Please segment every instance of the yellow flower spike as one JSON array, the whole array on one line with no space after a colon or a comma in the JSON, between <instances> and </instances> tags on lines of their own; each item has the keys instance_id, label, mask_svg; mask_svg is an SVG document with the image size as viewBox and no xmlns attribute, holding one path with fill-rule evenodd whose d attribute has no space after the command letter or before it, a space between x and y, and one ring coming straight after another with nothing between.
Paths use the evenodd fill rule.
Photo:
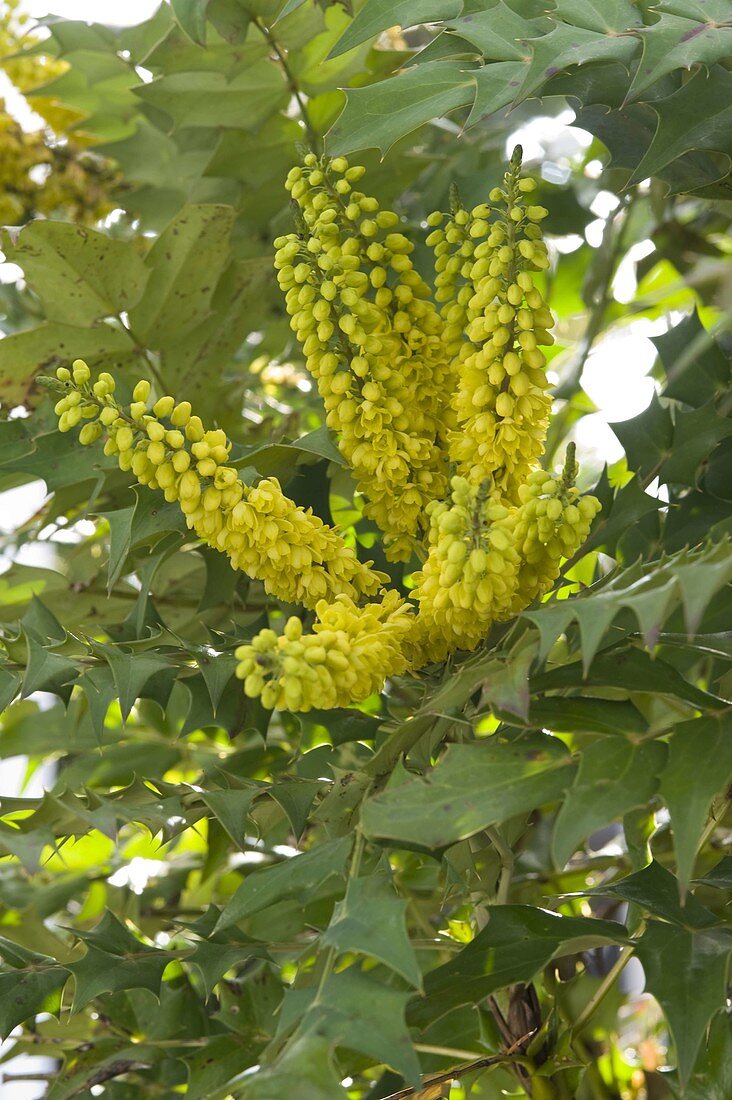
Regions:
<instances>
[{"instance_id":1,"label":"yellow flower spike","mask_svg":"<svg viewBox=\"0 0 732 1100\"><path fill-rule=\"evenodd\" d=\"M116 455L121 469L130 470L142 485L163 489L167 500L178 502L189 526L207 543L230 556L233 566L262 581L267 592L283 600L312 607L323 597L332 599L342 594L354 600L379 594L385 577L359 561L353 549L345 544L339 533L283 495L277 479L264 479L253 489L241 482L235 469L227 465L231 444L222 430L206 430L199 417L192 416L187 402L176 405L172 398L161 398L156 407L186 431L166 428L155 411L147 413L150 384L143 380L135 386L132 403L127 411L117 405L109 394L95 404L83 404L80 392L73 388L57 406L60 431L69 431L89 414L97 418L83 429L83 443L91 443L106 430L105 454ZM191 469L192 455L198 471Z\"/></svg>"}]
</instances>

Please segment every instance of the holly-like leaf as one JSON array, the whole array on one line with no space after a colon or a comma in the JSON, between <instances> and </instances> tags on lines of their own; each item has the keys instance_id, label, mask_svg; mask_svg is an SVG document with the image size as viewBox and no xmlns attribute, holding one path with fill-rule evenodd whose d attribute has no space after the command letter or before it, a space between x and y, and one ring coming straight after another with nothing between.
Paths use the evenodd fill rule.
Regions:
<instances>
[{"instance_id":1,"label":"holly-like leaf","mask_svg":"<svg viewBox=\"0 0 732 1100\"><path fill-rule=\"evenodd\" d=\"M530 20L517 13L502 0L483 11L473 11L452 22L449 14L443 14L442 18L448 25L448 30L453 31L477 47L486 61L519 61L524 64L530 61L531 51L524 43L525 39L540 36L544 31L552 28L549 20Z\"/></svg>"},{"instance_id":2,"label":"holly-like leaf","mask_svg":"<svg viewBox=\"0 0 732 1100\"><path fill-rule=\"evenodd\" d=\"M698 901L693 894L688 894L683 901L680 896L679 879L655 860L640 870L611 883L583 891L587 894L616 897L635 904L648 912L688 929L711 927L719 923L715 915Z\"/></svg>"},{"instance_id":3,"label":"holly-like leaf","mask_svg":"<svg viewBox=\"0 0 732 1100\"><path fill-rule=\"evenodd\" d=\"M532 38L526 42L531 50L531 60L525 71L524 80L515 98L514 103L521 103L540 88L544 82L571 66L592 62L613 60L628 64L637 47L636 41L632 36L612 35L562 23L555 25L551 32L537 39Z\"/></svg>"},{"instance_id":4,"label":"holly-like leaf","mask_svg":"<svg viewBox=\"0 0 732 1100\"><path fill-rule=\"evenodd\" d=\"M78 675L78 668L76 662L41 645L30 635L27 639L28 655L27 664L23 681L22 693L24 698L36 691L49 691L68 701L71 691L71 685Z\"/></svg>"},{"instance_id":5,"label":"holly-like leaf","mask_svg":"<svg viewBox=\"0 0 732 1100\"><path fill-rule=\"evenodd\" d=\"M344 154L367 148L378 148L384 153L400 138L434 119L473 102L475 94L475 85L471 71L464 62L435 61L407 70L392 78L367 87L349 90L345 107L327 135L328 152Z\"/></svg>"},{"instance_id":6,"label":"holly-like leaf","mask_svg":"<svg viewBox=\"0 0 732 1100\"><path fill-rule=\"evenodd\" d=\"M676 726L669 744L668 762L661 776L660 793L669 809L673 831L679 878L684 890L692 877L697 848L707 820L711 804L715 796L723 791L732 778L732 719L723 715L719 718L700 717Z\"/></svg>"},{"instance_id":7,"label":"holly-like leaf","mask_svg":"<svg viewBox=\"0 0 732 1100\"><path fill-rule=\"evenodd\" d=\"M658 175L663 168L689 151L708 150L725 154L728 162L732 161L732 73L716 64L709 72L701 70L669 97L652 102L652 107L658 117L658 124L652 142L631 177L631 182L636 182L649 176Z\"/></svg>"},{"instance_id":8,"label":"holly-like leaf","mask_svg":"<svg viewBox=\"0 0 732 1100\"><path fill-rule=\"evenodd\" d=\"M690 69L695 64L712 64L732 54L732 25L723 26L694 17L689 18L661 11L658 21L649 27L640 30L643 46L642 56L627 95L628 100L636 99L653 84L667 74L678 68Z\"/></svg>"},{"instance_id":9,"label":"holly-like leaf","mask_svg":"<svg viewBox=\"0 0 732 1100\"><path fill-rule=\"evenodd\" d=\"M603 737L591 743L583 750L576 778L563 800L555 823L552 845L555 862L560 867L564 866L581 841L596 830L638 806L648 803L658 789L660 775L666 761L666 746L654 740L636 745L618 737Z\"/></svg>"},{"instance_id":10,"label":"holly-like leaf","mask_svg":"<svg viewBox=\"0 0 732 1100\"><path fill-rule=\"evenodd\" d=\"M284 1096L307 1096L309 1100L343 1100L343 1090L340 1083L340 1077L335 1070L331 1041L314 1033L307 1033L288 1045L274 1064L262 1069L245 1080L240 1094L244 1100L280 1100Z\"/></svg>"},{"instance_id":11,"label":"holly-like leaf","mask_svg":"<svg viewBox=\"0 0 732 1100\"><path fill-rule=\"evenodd\" d=\"M341 877L352 843L352 836L347 836L317 846L309 852L285 860L270 867L257 870L249 874L226 906L216 926L216 931L220 932L274 904L292 898L306 900L329 879Z\"/></svg>"},{"instance_id":12,"label":"holly-like leaf","mask_svg":"<svg viewBox=\"0 0 732 1100\"><path fill-rule=\"evenodd\" d=\"M111 669L117 689L120 707L124 720L128 717L131 710L136 701L142 694L149 681L160 672L170 669L170 664L167 659L152 652L135 653L123 648L95 643L95 647L108 663Z\"/></svg>"},{"instance_id":13,"label":"holly-like leaf","mask_svg":"<svg viewBox=\"0 0 732 1100\"><path fill-rule=\"evenodd\" d=\"M234 211L229 207L218 205L192 205L185 208L161 234L149 252L145 262L150 274L144 298L130 314L130 325L135 334L151 348L160 348L178 341L208 317L218 278L226 268L229 257L228 245L234 219ZM187 81L192 74L182 74Z\"/></svg>"},{"instance_id":14,"label":"holly-like leaf","mask_svg":"<svg viewBox=\"0 0 732 1100\"><path fill-rule=\"evenodd\" d=\"M462 9L462 0L367 0L347 27L328 56L334 58L372 38L388 28L398 25L405 30L418 24L447 20L457 16Z\"/></svg>"},{"instance_id":15,"label":"holly-like leaf","mask_svg":"<svg viewBox=\"0 0 732 1100\"><path fill-rule=\"evenodd\" d=\"M67 965L75 980L75 987L72 1012L78 1012L88 1003L103 993L139 988L148 989L157 996L159 992L163 973L171 958L168 953L145 945L133 935L114 915L107 911L102 920L94 929L75 932L87 944L87 953L80 959Z\"/></svg>"},{"instance_id":16,"label":"holly-like leaf","mask_svg":"<svg viewBox=\"0 0 732 1100\"><path fill-rule=\"evenodd\" d=\"M330 924L321 938L322 943L336 948L340 952L356 952L376 958L404 977L411 985L421 988L422 976L407 931L405 920L406 902L398 898L388 880L379 873L349 880L344 900L337 903Z\"/></svg>"},{"instance_id":17,"label":"holly-like leaf","mask_svg":"<svg viewBox=\"0 0 732 1100\"><path fill-rule=\"evenodd\" d=\"M15 1027L37 1013L51 1011L58 1013L60 1006L60 991L68 978L68 971L49 959L42 967L37 966L27 969L13 969L0 973L0 1039L5 1040Z\"/></svg>"},{"instance_id":18,"label":"holly-like leaf","mask_svg":"<svg viewBox=\"0 0 732 1100\"><path fill-rule=\"evenodd\" d=\"M654 920L648 922L644 933L637 944L636 951L645 972L646 989L656 997L666 1017L676 1048L679 1076L683 1087L690 1076L707 1027L713 1015L724 1006L728 957L732 948L732 934L729 929L715 929L691 930Z\"/></svg>"},{"instance_id":19,"label":"holly-like leaf","mask_svg":"<svg viewBox=\"0 0 732 1100\"><path fill-rule=\"evenodd\" d=\"M389 987L359 972L355 966L329 976L315 998L315 988L292 989L286 993L281 1009L280 1030L284 1032L299 1022L298 1034L307 1035L312 1032L325 1037L334 1045L356 1051L391 1066L413 1085L418 1086L420 1081L420 1068L404 1020L404 1010L410 994Z\"/></svg>"},{"instance_id":20,"label":"holly-like leaf","mask_svg":"<svg viewBox=\"0 0 732 1100\"><path fill-rule=\"evenodd\" d=\"M581 917L567 917L527 905L490 906L487 912L487 924L469 944L451 961L429 972L425 978L425 997L412 1002L408 1014L409 1023L422 1027L460 1005L477 1004L491 993L517 982L529 982L551 959L605 944L626 942L627 931L623 925L615 922Z\"/></svg>"},{"instance_id":21,"label":"holly-like leaf","mask_svg":"<svg viewBox=\"0 0 732 1100\"><path fill-rule=\"evenodd\" d=\"M244 789L234 789L203 792L201 796L202 800L220 822L228 834L240 850L245 850L246 846L245 837L251 834L251 827L247 828L249 808L253 799L259 792L259 787L249 787Z\"/></svg>"},{"instance_id":22,"label":"holly-like leaf","mask_svg":"<svg viewBox=\"0 0 732 1100\"><path fill-rule=\"evenodd\" d=\"M510 744L493 737L478 745L451 745L438 765L424 778L414 779L373 796L365 802L362 813L362 826L367 836L434 849L444 848L485 828L559 798L573 780L573 765L570 756L560 741L542 734L533 734Z\"/></svg>"},{"instance_id":23,"label":"holly-like leaf","mask_svg":"<svg viewBox=\"0 0 732 1100\"><path fill-rule=\"evenodd\" d=\"M42 301L47 319L69 325L88 326L97 320L127 312L138 303L144 291L149 273L134 244L91 229L54 220L35 220L24 228L14 248L5 248L9 258L21 266L28 281Z\"/></svg>"},{"instance_id":24,"label":"holly-like leaf","mask_svg":"<svg viewBox=\"0 0 732 1100\"><path fill-rule=\"evenodd\" d=\"M206 9L210 0L171 0L172 9L178 24L190 39L197 44L203 46L206 41Z\"/></svg>"}]
</instances>

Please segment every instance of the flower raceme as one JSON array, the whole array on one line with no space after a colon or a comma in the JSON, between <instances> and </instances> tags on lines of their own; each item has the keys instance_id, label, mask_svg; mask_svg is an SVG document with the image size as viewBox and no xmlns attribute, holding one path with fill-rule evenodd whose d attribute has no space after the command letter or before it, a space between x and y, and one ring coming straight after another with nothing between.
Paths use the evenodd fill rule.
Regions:
<instances>
[{"instance_id":1,"label":"flower raceme","mask_svg":"<svg viewBox=\"0 0 732 1100\"><path fill-rule=\"evenodd\" d=\"M386 678L406 671L408 667L403 645L414 627L413 611L392 589L381 602L358 607L347 596L339 596L331 603L320 601L316 608L317 617L311 633L304 633L301 619L290 617L280 635L271 629L262 630L250 643L242 644L236 651L239 662L236 675L243 680L245 693L251 697L260 697L264 706L295 711L349 706L354 699L361 699L381 689Z\"/></svg>"},{"instance_id":2,"label":"flower raceme","mask_svg":"<svg viewBox=\"0 0 732 1100\"><path fill-rule=\"evenodd\" d=\"M65 393L56 406L61 431L81 426L80 441L87 445L106 435L105 450L139 481L180 505L189 527L277 598L316 611L309 631L298 617L289 618L280 633L267 628L236 650L245 693L268 706L292 711L348 705L380 690L388 678L479 646L494 623L511 617L547 592L586 538L600 502L575 488L577 469L572 444L561 474L540 468L550 407L542 346L550 343L552 318L534 279L549 264L539 225L547 211L527 201L535 184L522 177L516 152L501 187L491 191L488 202L467 211L453 194L450 214L430 214L428 243L435 255L435 296L411 263L412 244L398 230L399 217L356 188L364 169L310 154L288 176L297 232L276 239L276 267L292 324L324 403L327 420L365 498L365 512L380 525L388 558L399 561L422 555L410 601L383 587L388 577L360 561L338 532L287 498L274 477L246 486L229 460L231 445L222 430L206 428L187 403L165 395L153 402L149 382L138 382L128 409L114 400L115 380L104 372L95 380L81 359L56 373Z\"/></svg>"},{"instance_id":3,"label":"flower raceme","mask_svg":"<svg viewBox=\"0 0 732 1100\"><path fill-rule=\"evenodd\" d=\"M254 488L244 484L228 461L231 445L222 430L207 430L186 401L177 404L171 396L164 396L150 406L150 382L142 380L135 386L131 406L124 410L114 399L114 378L104 373L92 384L90 370L82 360L75 360L72 371L60 367L56 376L69 390L56 405L60 430L67 431L86 420L79 437L82 444L91 444L106 433L105 454L116 456L120 469L132 472L139 483L162 491L169 502L178 502L188 525L205 542L228 555L234 567L263 582L269 595L312 608L323 598L332 599L341 594L354 599L378 594L386 577L360 561L335 530L284 496L276 478L263 479Z\"/></svg>"},{"instance_id":4,"label":"flower raceme","mask_svg":"<svg viewBox=\"0 0 732 1100\"><path fill-rule=\"evenodd\" d=\"M308 153L302 166L291 169L286 184L297 212L297 232L276 239L276 266L292 325L325 405L327 424L337 433L339 448L353 470L359 487L366 499L366 512L384 531L386 555L393 560L408 560L421 530L427 504L445 494L446 460L439 442L443 404L452 387L443 340L443 323L431 299L431 290L414 268L410 255L414 246L397 228L399 220L395 212L379 209L378 201L354 188L365 170L359 166L349 167L345 158L319 159Z\"/></svg>"}]
</instances>

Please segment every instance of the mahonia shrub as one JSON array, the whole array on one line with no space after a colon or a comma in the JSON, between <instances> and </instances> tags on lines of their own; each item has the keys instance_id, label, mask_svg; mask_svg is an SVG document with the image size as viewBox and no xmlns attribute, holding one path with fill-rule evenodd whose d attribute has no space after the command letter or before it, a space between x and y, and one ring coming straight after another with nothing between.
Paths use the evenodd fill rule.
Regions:
<instances>
[{"instance_id":1,"label":"mahonia shrub","mask_svg":"<svg viewBox=\"0 0 732 1100\"><path fill-rule=\"evenodd\" d=\"M364 513L382 529L388 559L416 562L409 597L387 587L390 577L360 559L341 533L285 496L275 477L248 486L230 460L231 444L223 431L206 427L187 401L153 393L149 380L139 380L126 407L115 398L115 378L104 372L95 379L82 359L57 371L56 384L65 391L55 407L61 432L81 426L79 441L86 446L105 436L104 450L139 482L179 505L189 528L277 599L316 613L308 632L299 616L289 616L280 633L268 627L236 651L245 693L268 707L296 711L347 706L381 689L387 679L480 646L494 622L509 619L547 592L587 537L600 502L576 489L577 466L571 444L561 473L540 467L551 407L542 346L551 344L552 315L534 279L549 263L539 224L548 211L530 202L534 181L521 175L521 151L516 149L503 182L483 204L467 211L452 194L450 212L429 214L427 243L435 254L435 285L432 289L412 264L413 243L398 229L399 217L357 187L365 169L310 153L287 176L296 230L275 240L275 264L291 323L326 409L326 420L364 498Z\"/></svg>"}]
</instances>

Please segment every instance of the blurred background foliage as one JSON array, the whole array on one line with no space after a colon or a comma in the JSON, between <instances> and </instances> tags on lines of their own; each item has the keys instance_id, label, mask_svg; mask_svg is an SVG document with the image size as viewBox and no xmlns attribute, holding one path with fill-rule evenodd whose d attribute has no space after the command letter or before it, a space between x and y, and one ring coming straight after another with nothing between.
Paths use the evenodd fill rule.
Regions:
<instances>
[{"instance_id":1,"label":"blurred background foliage","mask_svg":"<svg viewBox=\"0 0 732 1100\"><path fill-rule=\"evenodd\" d=\"M724 1010L729 819L729 549L732 454L730 410L730 5L724 0L498 0L317 3L312 0L170 0L141 24L122 28L49 16L30 27L15 2L4 5L0 37L7 88L0 116L0 277L0 482L2 513L0 752L6 777L0 824L1 1033L23 1024L3 1057L41 1054L52 1061L34 1096L322 1098L409 1095L419 1072L435 1077L421 1097L577 1096L581 1100L729 1100L732 1043ZM130 384L145 375L233 437L235 464L253 475L277 475L290 496L343 527L349 540L408 590L410 569L387 564L328 432L273 279L271 240L291 224L283 181L302 144L358 155L371 189L419 242L427 212L446 207L452 183L470 206L497 184L516 140L538 185L553 262L544 283L558 322L550 364L556 397L547 466L576 441L584 479L605 505L581 560L568 564L558 592L448 676L400 681L356 710L298 716L268 713L244 698L233 676L235 642L290 613L190 536L174 507L138 489L101 452L76 449L56 431L51 403L35 378L78 355ZM581 763L565 798L525 803L518 790L504 817L441 845L421 845L436 803L452 789L438 774L425 802L423 780L444 741L463 751L497 731L530 754L541 729L558 735ZM343 886L348 844L367 783L397 766L389 790L371 801L362 874ZM461 772L464 798L486 799L484 774ZM409 826L392 825L398 805L414 811ZM288 862L300 845L316 858Z\"/></svg>"}]
</instances>

